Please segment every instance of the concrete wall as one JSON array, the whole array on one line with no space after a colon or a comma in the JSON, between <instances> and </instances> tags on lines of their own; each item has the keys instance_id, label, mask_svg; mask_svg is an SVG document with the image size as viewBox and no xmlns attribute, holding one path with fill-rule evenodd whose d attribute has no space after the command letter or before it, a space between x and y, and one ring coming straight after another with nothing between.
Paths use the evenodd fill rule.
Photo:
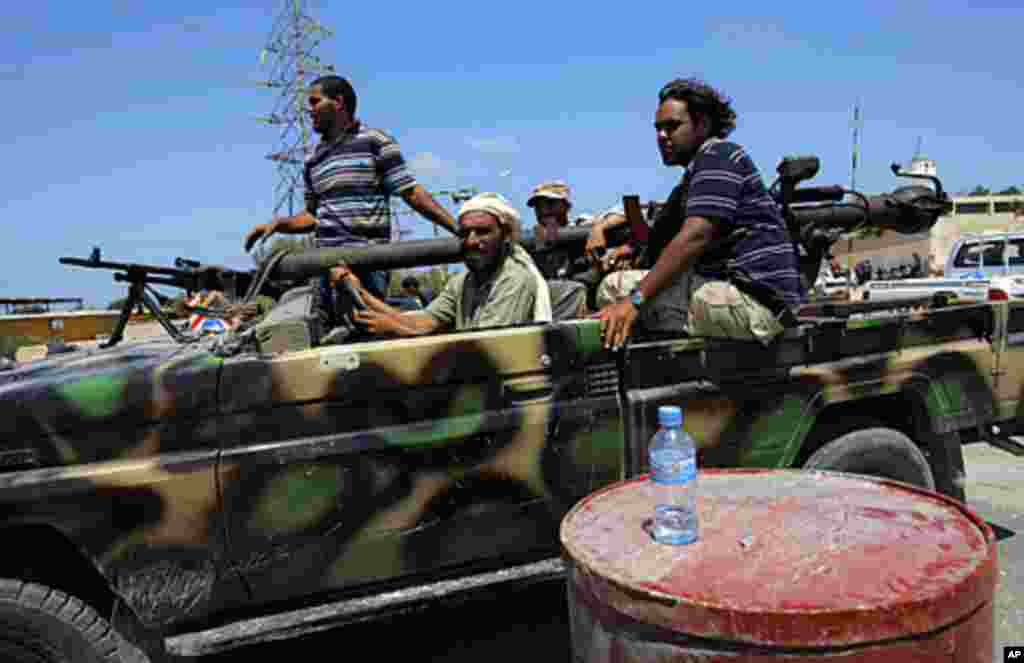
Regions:
<instances>
[{"instance_id":1,"label":"concrete wall","mask_svg":"<svg viewBox=\"0 0 1024 663\"><path fill-rule=\"evenodd\" d=\"M841 240L832 246L832 251L844 268L851 267L868 258L874 267L886 266L892 263L910 261L915 252L925 261L932 251L932 239L927 233L912 235L903 235L893 232L887 232L878 238L859 239L852 242L852 252L848 250L848 241Z\"/></svg>"},{"instance_id":2,"label":"concrete wall","mask_svg":"<svg viewBox=\"0 0 1024 663\"><path fill-rule=\"evenodd\" d=\"M964 235L984 234L1011 231L1024 231L1024 216L1015 216L1011 213L994 214L962 214L940 217L929 233L914 235L903 235L893 232L885 232L881 237L854 240L853 245L851 266L864 259L870 259L873 265L886 264L892 261L910 259L915 251L923 258L932 257L939 268L943 267L954 243ZM831 249L845 269L847 265L848 242L840 239Z\"/></svg>"},{"instance_id":3,"label":"concrete wall","mask_svg":"<svg viewBox=\"0 0 1024 663\"><path fill-rule=\"evenodd\" d=\"M118 311L96 311L94 312L73 312L0 316L0 336L21 336L46 341L60 340L65 342L95 339L97 335L110 335L119 316Z\"/></svg>"}]
</instances>

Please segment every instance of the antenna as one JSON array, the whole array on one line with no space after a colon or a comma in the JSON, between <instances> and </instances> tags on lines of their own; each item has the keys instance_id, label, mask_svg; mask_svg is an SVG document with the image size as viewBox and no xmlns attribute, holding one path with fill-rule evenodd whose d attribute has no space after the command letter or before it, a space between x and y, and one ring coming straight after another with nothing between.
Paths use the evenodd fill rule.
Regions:
<instances>
[{"instance_id":1,"label":"antenna","mask_svg":"<svg viewBox=\"0 0 1024 663\"><path fill-rule=\"evenodd\" d=\"M278 137L274 150L265 157L274 164L277 174L274 190L274 217L284 210L290 215L295 213L297 202L303 202L303 167L305 158L313 149L309 120L304 108L308 84L317 77L334 72L334 65L324 64L314 52L321 43L332 36L332 32L313 18L308 9L308 0L285 0L268 38L258 56L266 78L257 82L258 86L275 90L276 94L270 114L256 119L278 129Z\"/></svg>"},{"instance_id":2,"label":"antenna","mask_svg":"<svg viewBox=\"0 0 1024 663\"><path fill-rule=\"evenodd\" d=\"M852 118L850 124L852 131L852 145L851 164L850 187L851 191L856 191L856 175L859 157L860 135L863 124L863 120L860 109L860 98L854 103ZM853 233L847 235L847 283L850 288L853 284Z\"/></svg>"},{"instance_id":3,"label":"antenna","mask_svg":"<svg viewBox=\"0 0 1024 663\"><path fill-rule=\"evenodd\" d=\"M922 156L922 151L923 137L918 135L915 146L915 150L913 158L915 160L919 160Z\"/></svg>"},{"instance_id":4,"label":"antenna","mask_svg":"<svg viewBox=\"0 0 1024 663\"><path fill-rule=\"evenodd\" d=\"M860 108L860 99L854 104L852 120L850 124L852 131L852 149L851 172L851 190L856 190L856 174L859 158L860 136L863 125L863 120Z\"/></svg>"}]
</instances>

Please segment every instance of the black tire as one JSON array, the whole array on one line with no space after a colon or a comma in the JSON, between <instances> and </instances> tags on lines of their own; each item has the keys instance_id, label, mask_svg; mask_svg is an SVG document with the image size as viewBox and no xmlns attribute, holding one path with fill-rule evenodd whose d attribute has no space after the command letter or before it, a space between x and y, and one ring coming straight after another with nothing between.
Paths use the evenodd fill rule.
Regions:
<instances>
[{"instance_id":1,"label":"black tire","mask_svg":"<svg viewBox=\"0 0 1024 663\"><path fill-rule=\"evenodd\" d=\"M90 606L76 598L46 586L9 579L0 579L0 661L12 663L119 663L123 661L146 660L135 647L125 642L115 629Z\"/></svg>"},{"instance_id":2,"label":"black tire","mask_svg":"<svg viewBox=\"0 0 1024 663\"><path fill-rule=\"evenodd\" d=\"M913 441L901 432L890 428L876 427L849 432L825 444L811 455L804 464L802 468L845 472L901 481L924 489L935 490L936 484L930 464L923 452Z\"/></svg>"}]
</instances>

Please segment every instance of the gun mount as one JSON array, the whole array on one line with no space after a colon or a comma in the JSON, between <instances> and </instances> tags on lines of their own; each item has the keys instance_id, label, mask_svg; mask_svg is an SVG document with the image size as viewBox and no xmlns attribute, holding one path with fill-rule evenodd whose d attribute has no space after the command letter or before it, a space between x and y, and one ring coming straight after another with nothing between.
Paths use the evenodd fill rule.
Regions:
<instances>
[{"instance_id":1,"label":"gun mount","mask_svg":"<svg viewBox=\"0 0 1024 663\"><path fill-rule=\"evenodd\" d=\"M129 295L121 307L120 316L108 341L100 346L104 348L113 346L123 338L124 331L133 310L143 305L174 339L180 342L192 342L195 338L185 334L174 326L163 311L161 305L169 300L152 288L155 284L185 289L188 294L205 289L216 289L225 291L230 300L236 298L238 292L252 281L252 275L248 272L240 272L213 265L203 265L197 261L180 258L175 259L175 268L155 265L101 261L99 251L94 249L89 259L61 257L58 263L93 269L102 269L114 271L114 281L129 283ZM193 308L198 312L213 315L223 315L222 311Z\"/></svg>"},{"instance_id":2,"label":"gun mount","mask_svg":"<svg viewBox=\"0 0 1024 663\"><path fill-rule=\"evenodd\" d=\"M895 176L930 180L935 189L920 185L901 186L891 193L869 196L836 185L798 188L798 184L817 175L819 164L817 156L785 157L777 168L779 178L772 186L773 197L780 206L791 236L798 247L799 268L805 285L813 284L823 260L832 245L844 235L867 228L875 228L909 234L924 232L932 227L940 215L950 210L952 204L937 177L907 173L894 163L890 166Z\"/></svg>"}]
</instances>

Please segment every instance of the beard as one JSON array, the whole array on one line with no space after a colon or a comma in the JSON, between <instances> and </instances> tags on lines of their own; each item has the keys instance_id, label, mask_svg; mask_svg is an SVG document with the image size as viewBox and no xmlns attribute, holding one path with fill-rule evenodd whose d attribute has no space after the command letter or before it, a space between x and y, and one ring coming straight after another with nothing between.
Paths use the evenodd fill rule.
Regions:
<instances>
[{"instance_id":1,"label":"beard","mask_svg":"<svg viewBox=\"0 0 1024 663\"><path fill-rule=\"evenodd\" d=\"M488 255L476 250L465 253L463 258L465 266L473 273L481 276L490 274L496 270L505 252L503 247L496 250L493 254Z\"/></svg>"},{"instance_id":2,"label":"beard","mask_svg":"<svg viewBox=\"0 0 1024 663\"><path fill-rule=\"evenodd\" d=\"M335 117L329 113L321 113L314 117L311 122L314 132L322 136L330 134L333 130L336 122Z\"/></svg>"},{"instance_id":3,"label":"beard","mask_svg":"<svg viewBox=\"0 0 1024 663\"><path fill-rule=\"evenodd\" d=\"M465 255L464 260L467 269L476 274L483 273L490 271L493 267L495 260L493 256L489 257L477 252L473 252Z\"/></svg>"}]
</instances>

